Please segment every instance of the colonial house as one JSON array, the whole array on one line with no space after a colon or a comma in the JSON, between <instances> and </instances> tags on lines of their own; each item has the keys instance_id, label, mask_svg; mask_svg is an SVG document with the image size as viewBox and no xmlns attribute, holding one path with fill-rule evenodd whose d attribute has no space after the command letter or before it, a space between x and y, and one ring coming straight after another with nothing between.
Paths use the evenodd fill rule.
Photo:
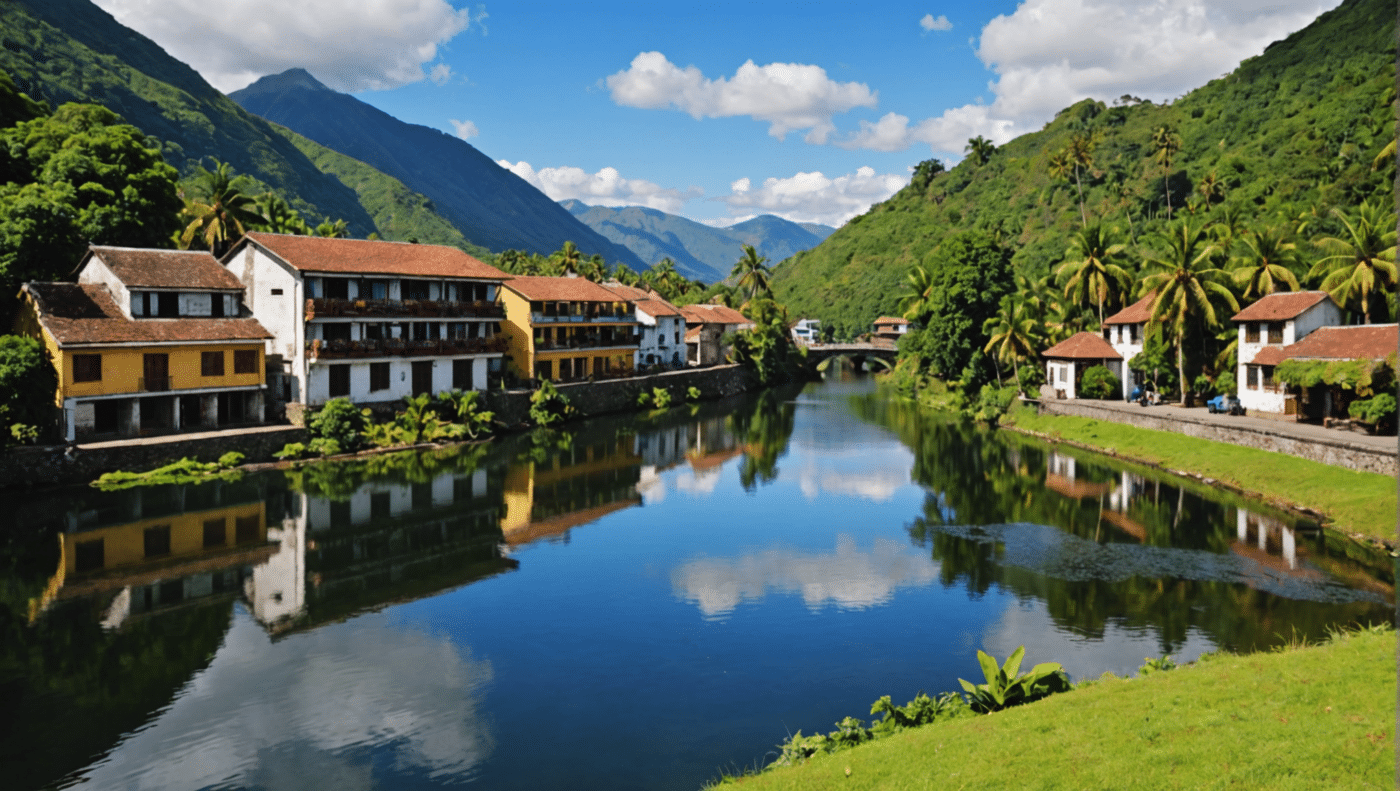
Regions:
<instances>
[{"instance_id":1,"label":"colonial house","mask_svg":"<svg viewBox=\"0 0 1400 791\"><path fill-rule=\"evenodd\" d=\"M689 365L710 365L723 362L728 351L722 348L722 339L725 334L753 328L753 323L740 312L727 306L712 304L695 304L681 308L686 324L687 361Z\"/></svg>"},{"instance_id":2,"label":"colonial house","mask_svg":"<svg viewBox=\"0 0 1400 791\"><path fill-rule=\"evenodd\" d=\"M272 335L243 307L241 284L208 253L92 246L79 266L78 283L25 283L21 289L16 331L40 339L57 369L56 406L61 409L60 432L67 441L167 432L215 429L226 425L264 422L265 343Z\"/></svg>"},{"instance_id":3,"label":"colonial house","mask_svg":"<svg viewBox=\"0 0 1400 791\"><path fill-rule=\"evenodd\" d=\"M876 337L896 341L910 330L910 322L905 318L884 316L876 319L873 325L873 332Z\"/></svg>"},{"instance_id":4,"label":"colonial house","mask_svg":"<svg viewBox=\"0 0 1400 791\"><path fill-rule=\"evenodd\" d=\"M1104 320L1102 331L1103 337L1122 358L1121 364L1110 367L1121 380L1123 397L1127 398L1137 384L1135 375L1129 366L1134 357L1143 351L1145 343L1144 338L1146 325L1150 317L1157 292L1153 291L1141 299Z\"/></svg>"},{"instance_id":5,"label":"colonial house","mask_svg":"<svg viewBox=\"0 0 1400 791\"><path fill-rule=\"evenodd\" d=\"M453 247L393 242L326 238L253 232L244 236L221 260L242 284L250 311L273 333L272 356L282 373L280 400L313 408L340 396L357 403L395 402L407 395L487 388L489 378L500 375L505 343L499 332L504 313L497 301L501 283L510 276Z\"/></svg>"},{"instance_id":6,"label":"colonial house","mask_svg":"<svg viewBox=\"0 0 1400 791\"><path fill-rule=\"evenodd\" d=\"M1273 381L1274 367L1284 358L1280 355L1284 347L1302 340L1320 327L1341 325L1344 319L1341 308L1323 291L1277 293L1265 296L1231 318L1238 323L1237 354L1237 389L1241 404L1248 412L1291 417L1299 412L1295 396Z\"/></svg>"},{"instance_id":7,"label":"colonial house","mask_svg":"<svg viewBox=\"0 0 1400 791\"><path fill-rule=\"evenodd\" d=\"M800 319L792 325L791 332L794 342L803 345L809 345L820 342L821 336L821 330L820 319Z\"/></svg>"},{"instance_id":8,"label":"colonial house","mask_svg":"<svg viewBox=\"0 0 1400 791\"><path fill-rule=\"evenodd\" d=\"M624 375L633 371L639 348L639 322L634 307L627 299L600 285L580 277L515 277L505 284L502 301L510 331L508 348L511 365L518 377L557 381L575 381L587 378Z\"/></svg>"},{"instance_id":9,"label":"colonial house","mask_svg":"<svg viewBox=\"0 0 1400 791\"><path fill-rule=\"evenodd\" d=\"M1052 389L1055 398L1066 399L1078 398L1077 393L1084 372L1093 366L1102 365L1112 370L1115 365L1121 367L1123 357L1099 334L1085 331L1078 333L1043 352L1042 356L1046 361L1046 388Z\"/></svg>"},{"instance_id":10,"label":"colonial house","mask_svg":"<svg viewBox=\"0 0 1400 791\"><path fill-rule=\"evenodd\" d=\"M665 300L653 291L626 286L614 281L601 284L620 298L633 303L640 330L639 343L633 366L639 368L657 365L678 368L685 366L685 349L683 337L685 333L685 323L680 309Z\"/></svg>"},{"instance_id":11,"label":"colonial house","mask_svg":"<svg viewBox=\"0 0 1400 791\"><path fill-rule=\"evenodd\" d=\"M1323 385L1308 389L1291 391L1273 378L1275 366L1287 360L1301 360L1322 362L1355 361L1379 362L1396 354L1400 338L1400 324L1379 325L1325 326L1316 328L1300 341L1283 347L1269 346L1260 350L1252 359L1250 379L1240 387L1240 398L1244 404L1246 392L1250 394L1254 403L1265 403L1265 407L1251 407L1249 414L1262 417L1278 417L1288 420L1317 420L1346 415L1345 404L1338 401L1341 390Z\"/></svg>"}]
</instances>

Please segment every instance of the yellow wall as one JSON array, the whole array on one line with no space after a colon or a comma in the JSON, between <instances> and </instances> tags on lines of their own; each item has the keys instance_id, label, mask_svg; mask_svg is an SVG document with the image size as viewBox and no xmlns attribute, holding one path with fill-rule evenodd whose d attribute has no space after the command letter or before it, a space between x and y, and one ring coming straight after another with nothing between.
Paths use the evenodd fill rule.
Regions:
<instances>
[{"instance_id":1,"label":"yellow wall","mask_svg":"<svg viewBox=\"0 0 1400 791\"><path fill-rule=\"evenodd\" d=\"M60 369L60 398L139 392L140 380L144 375L144 354L149 353L168 354L168 368L172 391L201 388L249 386L264 384L265 377L262 342L241 342L236 343L189 346L167 346L100 348L63 351ZM102 354L102 380L93 382L72 382L72 355L76 354ZM257 350L258 359L255 374L234 374L233 350ZM207 351L224 353L224 376L201 376L201 354Z\"/></svg>"},{"instance_id":2,"label":"yellow wall","mask_svg":"<svg viewBox=\"0 0 1400 791\"><path fill-rule=\"evenodd\" d=\"M151 562L190 557L236 545L236 518L256 516L258 520L257 543L266 543L267 528L263 501L241 505L142 520L122 525L63 535L65 572L68 576L76 574L76 544L99 539L103 540L104 571ZM145 558L145 529L163 525L170 526L170 553L156 558ZM224 545L205 548L203 541L204 521L223 517L225 524Z\"/></svg>"},{"instance_id":3,"label":"yellow wall","mask_svg":"<svg viewBox=\"0 0 1400 791\"><path fill-rule=\"evenodd\" d=\"M519 377L527 379L533 377L533 331L529 301L510 289L504 287L500 289L501 299L506 315L503 324L509 327L507 351L511 367Z\"/></svg>"},{"instance_id":4,"label":"yellow wall","mask_svg":"<svg viewBox=\"0 0 1400 791\"><path fill-rule=\"evenodd\" d=\"M533 504L534 474L534 464L528 462L513 466L508 470L505 480L503 509L500 527L505 535L529 526Z\"/></svg>"}]
</instances>

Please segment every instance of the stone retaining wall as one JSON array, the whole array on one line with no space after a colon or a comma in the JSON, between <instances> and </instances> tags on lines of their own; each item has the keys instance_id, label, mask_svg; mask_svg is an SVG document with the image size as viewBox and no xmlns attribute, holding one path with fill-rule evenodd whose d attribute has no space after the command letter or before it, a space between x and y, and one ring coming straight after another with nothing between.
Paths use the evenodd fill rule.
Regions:
<instances>
[{"instance_id":1,"label":"stone retaining wall","mask_svg":"<svg viewBox=\"0 0 1400 791\"><path fill-rule=\"evenodd\" d=\"M686 395L690 386L699 390L701 400L715 400L759 388L760 384L752 373L738 365L722 365L705 368L691 368L645 376L588 383L584 382L558 385L558 389L583 418L606 414L638 411L638 395L643 392L651 393L657 387L665 388L671 395L673 405L689 400ZM481 399L485 408L495 413L496 419L510 426L517 426L528 421L530 390L486 391Z\"/></svg>"},{"instance_id":2,"label":"stone retaining wall","mask_svg":"<svg viewBox=\"0 0 1400 791\"><path fill-rule=\"evenodd\" d=\"M1226 426L1195 419L1188 414L1175 414L1169 417L1142 410L1142 414L1107 409L1084 401L1041 400L1038 407L1042 413L1070 415L1125 424L1292 455L1336 466L1394 476L1399 468L1396 450L1387 451L1348 441L1345 435L1324 439L1294 437L1280 431L1244 426Z\"/></svg>"}]
</instances>

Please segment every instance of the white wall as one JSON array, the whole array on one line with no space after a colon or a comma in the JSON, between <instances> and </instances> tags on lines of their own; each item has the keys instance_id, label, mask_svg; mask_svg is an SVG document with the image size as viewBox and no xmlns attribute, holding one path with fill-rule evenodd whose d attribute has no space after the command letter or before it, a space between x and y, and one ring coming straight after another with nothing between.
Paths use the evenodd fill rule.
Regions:
<instances>
[{"instance_id":1,"label":"white wall","mask_svg":"<svg viewBox=\"0 0 1400 791\"><path fill-rule=\"evenodd\" d=\"M1068 361L1049 360L1047 364L1047 384L1058 391L1064 391L1065 398L1070 399L1076 398L1074 375L1074 362Z\"/></svg>"},{"instance_id":2,"label":"white wall","mask_svg":"<svg viewBox=\"0 0 1400 791\"><path fill-rule=\"evenodd\" d=\"M401 400L404 396L412 396L412 362L433 362L432 394L453 389L453 359L468 359L472 360L472 383L478 391L486 388L489 360L497 354L463 357L438 357L323 360L310 364L307 387L308 405L319 406L329 400L329 367L333 365L350 365L350 393L348 397L353 403L375 403ZM370 364L388 362L390 367L389 389L370 391Z\"/></svg>"},{"instance_id":3,"label":"white wall","mask_svg":"<svg viewBox=\"0 0 1400 791\"><path fill-rule=\"evenodd\" d=\"M1127 398L1137 384L1136 375L1129 366L1132 359L1142 352L1144 347L1144 325L1139 323L1134 325L1110 325L1110 345L1123 357L1120 377L1122 384L1123 398ZM1136 327L1135 335L1130 335L1129 326ZM1136 341L1129 340L1136 336Z\"/></svg>"}]
</instances>

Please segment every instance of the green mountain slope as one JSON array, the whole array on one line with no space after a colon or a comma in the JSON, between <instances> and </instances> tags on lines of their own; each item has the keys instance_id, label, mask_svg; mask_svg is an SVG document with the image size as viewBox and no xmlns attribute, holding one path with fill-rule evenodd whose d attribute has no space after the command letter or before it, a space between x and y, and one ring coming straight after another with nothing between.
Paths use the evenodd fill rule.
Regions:
<instances>
[{"instance_id":1,"label":"green mountain slope","mask_svg":"<svg viewBox=\"0 0 1400 791\"><path fill-rule=\"evenodd\" d=\"M391 178L249 114L147 38L123 26L87 0L0 0L0 69L9 73L23 92L54 105L69 101L102 104L150 135L164 141L163 156L187 177L206 156L225 161L256 182L253 192L267 190L278 193L314 223L324 217L345 219L355 237L377 232L387 238L418 237L421 241L469 246L460 232L433 211L431 203Z\"/></svg>"},{"instance_id":2,"label":"green mountain slope","mask_svg":"<svg viewBox=\"0 0 1400 791\"><path fill-rule=\"evenodd\" d=\"M1113 107L1087 100L1064 110L1040 131L1011 140L980 165L971 157L944 174L919 174L899 193L846 224L816 248L796 255L777 268L773 288L794 315L819 317L844 333L864 332L880 314L896 313L901 284L911 264L928 262L935 247L949 233L976 229L995 234L1013 248L1016 271L1039 277L1060 261L1082 219L1074 181L1052 177L1049 162L1076 135L1098 135L1091 168L1082 177L1088 219L1118 226L1135 254L1149 233L1162 228L1167 218L1163 168L1153 159L1152 132L1163 125L1173 128L1183 141L1167 178L1176 217L1184 216L1188 199L1200 201L1199 184L1212 172L1221 186L1223 204L1195 215L1221 217L1221 206L1234 206L1245 226L1303 226L1304 239L1341 232L1330 208L1350 209L1368 198L1392 201L1393 165L1373 172L1372 161L1388 141L1394 140L1395 7L1389 0L1349 0L1223 77L1166 106L1135 102Z\"/></svg>"}]
</instances>

